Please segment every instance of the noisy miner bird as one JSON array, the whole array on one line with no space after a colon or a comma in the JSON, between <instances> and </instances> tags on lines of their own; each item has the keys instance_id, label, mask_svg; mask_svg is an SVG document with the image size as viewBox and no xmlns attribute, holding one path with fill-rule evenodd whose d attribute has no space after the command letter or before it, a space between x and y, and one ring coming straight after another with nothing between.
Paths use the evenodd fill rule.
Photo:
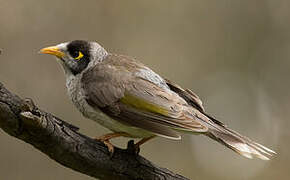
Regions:
<instances>
[{"instance_id":1,"label":"noisy miner bird","mask_svg":"<svg viewBox=\"0 0 290 180\"><path fill-rule=\"evenodd\" d=\"M249 139L230 129L221 122L212 117L206 113L199 97L190 90L182 88L173 82L163 78L146 66L131 57L120 55L112 54L108 52L96 42L91 42L80 40L74 40L74 41L62 43L57 45L41 49L40 53L55 55L65 71L66 85L70 98L79 111L87 118L95 121L114 132L102 136L97 139L105 143L111 153L115 150L109 139L122 136L133 138L143 138L134 145L138 150L140 145L157 136L175 140L181 140L180 133L201 134L205 135L217 141L243 156L250 158L256 157L268 161L270 156L276 153L272 150Z\"/></svg>"}]
</instances>

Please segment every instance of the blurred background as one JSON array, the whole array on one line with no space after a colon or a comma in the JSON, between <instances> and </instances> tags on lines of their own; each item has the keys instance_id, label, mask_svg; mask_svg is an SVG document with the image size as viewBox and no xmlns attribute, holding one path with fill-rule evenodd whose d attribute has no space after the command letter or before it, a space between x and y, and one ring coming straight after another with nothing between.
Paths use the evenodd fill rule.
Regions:
<instances>
[{"instance_id":1,"label":"blurred background","mask_svg":"<svg viewBox=\"0 0 290 180\"><path fill-rule=\"evenodd\" d=\"M279 154L269 161L251 160L239 156L230 150L206 137L184 135L182 141L175 141L158 138L149 142L142 147L141 154L159 166L166 167L191 179L239 180L264 179L289 179L290 117L290 73L289 69L290 65L290 2L281 0L267 0L263 1L253 0L234 1L226 0L213 1L207 0L146 0L141 1L127 0L61 0L44 1L40 0L0 0L0 47L4 50L0 58L0 80L8 88L22 97L30 97L43 109L81 128L81 132L89 136L94 137L110 132L95 123L82 117L69 100L66 93L64 76L61 68L51 56L37 54L40 48L75 39L96 40L110 52L134 56L163 76L168 78L186 88L190 88L200 96L204 103L206 111L239 132L276 151ZM92 178L63 167L35 149L30 145L9 136L0 129L0 179L11 180L22 180L31 179L54 180L68 179L73 180L88 180ZM123 148L129 139L121 138L113 142Z\"/></svg>"}]
</instances>

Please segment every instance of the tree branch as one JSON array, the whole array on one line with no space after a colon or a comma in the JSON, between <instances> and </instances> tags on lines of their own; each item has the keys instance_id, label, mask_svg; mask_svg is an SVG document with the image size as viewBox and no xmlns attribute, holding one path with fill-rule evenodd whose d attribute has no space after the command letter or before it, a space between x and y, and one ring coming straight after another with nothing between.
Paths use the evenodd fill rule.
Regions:
<instances>
[{"instance_id":1,"label":"tree branch","mask_svg":"<svg viewBox=\"0 0 290 180\"><path fill-rule=\"evenodd\" d=\"M144 158L132 152L129 148L125 150L116 148L113 157L110 157L110 154L104 144L79 133L78 132L78 128L56 117L51 114L37 108L30 99L23 100L9 91L0 83L0 127L7 133L30 144L47 155L52 159L65 166L81 173L97 178L107 180L111 179L116 180L120 179L151 180L188 180L186 178L176 174L164 168L161 168L156 166Z\"/></svg>"}]
</instances>

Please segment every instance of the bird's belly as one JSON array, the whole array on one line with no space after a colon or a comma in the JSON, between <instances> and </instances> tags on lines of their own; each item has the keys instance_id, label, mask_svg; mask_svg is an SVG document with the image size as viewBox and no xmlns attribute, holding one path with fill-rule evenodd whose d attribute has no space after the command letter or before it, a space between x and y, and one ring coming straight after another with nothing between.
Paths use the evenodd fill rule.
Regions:
<instances>
[{"instance_id":1,"label":"bird's belly","mask_svg":"<svg viewBox=\"0 0 290 180\"><path fill-rule=\"evenodd\" d=\"M86 103L87 108L85 108L86 110L86 112L82 112L85 117L92 120L109 129L114 132L125 132L129 134L130 136L131 137L136 138L140 138L149 137L153 135L151 132L138 128L126 125L117 121L118 120L113 119L105 114L99 110L96 110L87 104Z\"/></svg>"}]
</instances>

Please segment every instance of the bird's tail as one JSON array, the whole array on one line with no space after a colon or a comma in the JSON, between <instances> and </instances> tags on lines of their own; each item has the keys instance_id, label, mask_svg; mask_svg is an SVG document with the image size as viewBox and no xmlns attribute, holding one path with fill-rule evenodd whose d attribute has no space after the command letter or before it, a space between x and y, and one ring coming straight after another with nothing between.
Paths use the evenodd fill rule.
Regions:
<instances>
[{"instance_id":1,"label":"bird's tail","mask_svg":"<svg viewBox=\"0 0 290 180\"><path fill-rule=\"evenodd\" d=\"M241 135L238 133L228 128L223 124L215 119L207 115L210 120L211 118L211 120L207 122L208 126L208 131L206 135L211 138L226 146L239 154L243 156L251 159L254 157L259 158L263 160L269 160L269 157L276 153L272 150L262 145L257 143L246 137Z\"/></svg>"}]
</instances>

